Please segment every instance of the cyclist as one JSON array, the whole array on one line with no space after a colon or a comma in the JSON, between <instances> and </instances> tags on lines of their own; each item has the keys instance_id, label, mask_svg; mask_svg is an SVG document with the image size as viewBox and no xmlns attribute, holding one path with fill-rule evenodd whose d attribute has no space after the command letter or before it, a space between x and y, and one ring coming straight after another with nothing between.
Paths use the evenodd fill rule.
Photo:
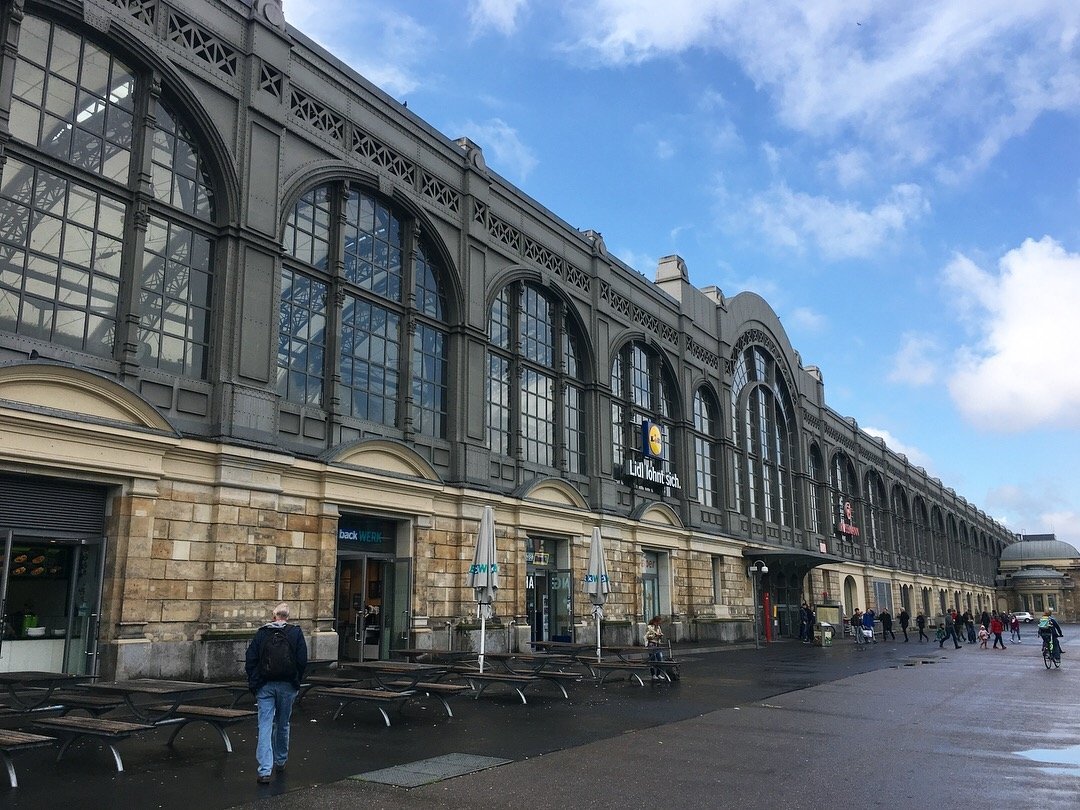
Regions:
<instances>
[{"instance_id":1,"label":"cyclist","mask_svg":"<svg viewBox=\"0 0 1080 810\"><path fill-rule=\"evenodd\" d=\"M1038 632L1043 641L1044 648L1049 645L1052 639L1054 640L1053 658L1060 661L1061 649L1058 641L1063 635L1060 625L1052 615L1052 610L1047 609L1039 621L1038 628Z\"/></svg>"}]
</instances>

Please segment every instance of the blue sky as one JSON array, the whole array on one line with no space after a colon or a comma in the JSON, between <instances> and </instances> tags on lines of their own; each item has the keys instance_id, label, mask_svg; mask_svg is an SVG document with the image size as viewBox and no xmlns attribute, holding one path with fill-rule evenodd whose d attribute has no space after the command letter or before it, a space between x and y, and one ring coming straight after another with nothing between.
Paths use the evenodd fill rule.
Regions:
<instances>
[{"instance_id":1,"label":"blue sky","mask_svg":"<svg viewBox=\"0 0 1080 810\"><path fill-rule=\"evenodd\" d=\"M397 0L283 0L287 19L451 139L466 136L483 148L487 165L575 227L600 231L610 252L652 279L658 258L675 253L685 258L693 285L760 293L776 309L804 363L822 369L828 403L1016 532L1051 532L1080 547L1080 51L1080 2L964 2L680 0Z\"/></svg>"}]
</instances>

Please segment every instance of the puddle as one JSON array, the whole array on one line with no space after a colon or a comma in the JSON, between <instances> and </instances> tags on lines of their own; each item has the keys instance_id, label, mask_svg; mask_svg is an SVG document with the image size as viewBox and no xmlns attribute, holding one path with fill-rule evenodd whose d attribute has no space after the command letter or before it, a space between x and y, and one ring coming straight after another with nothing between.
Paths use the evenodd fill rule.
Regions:
<instances>
[{"instance_id":1,"label":"puddle","mask_svg":"<svg viewBox=\"0 0 1080 810\"><path fill-rule=\"evenodd\" d=\"M1047 767L1040 768L1045 772L1049 773L1075 776L1080 775L1080 744L1066 748L1058 749L1032 749L1014 752L1017 755L1042 764Z\"/></svg>"}]
</instances>

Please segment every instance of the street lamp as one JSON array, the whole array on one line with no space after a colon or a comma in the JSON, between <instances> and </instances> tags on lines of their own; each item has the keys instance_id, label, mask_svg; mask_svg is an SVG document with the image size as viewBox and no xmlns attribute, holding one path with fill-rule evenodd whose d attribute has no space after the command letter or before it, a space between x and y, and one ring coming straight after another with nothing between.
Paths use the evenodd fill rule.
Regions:
<instances>
[{"instance_id":1,"label":"street lamp","mask_svg":"<svg viewBox=\"0 0 1080 810\"><path fill-rule=\"evenodd\" d=\"M758 598L759 582L759 577L764 574L767 574L769 569L765 562L761 560L756 560L748 567L748 575L752 581L754 613L754 632L755 648L760 649L759 634L759 602Z\"/></svg>"}]
</instances>

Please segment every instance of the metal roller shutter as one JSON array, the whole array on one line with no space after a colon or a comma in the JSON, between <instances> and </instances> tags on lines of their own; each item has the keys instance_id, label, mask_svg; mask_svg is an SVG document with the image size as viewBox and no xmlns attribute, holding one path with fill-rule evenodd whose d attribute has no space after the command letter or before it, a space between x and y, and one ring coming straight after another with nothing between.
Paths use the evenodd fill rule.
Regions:
<instances>
[{"instance_id":1,"label":"metal roller shutter","mask_svg":"<svg viewBox=\"0 0 1080 810\"><path fill-rule=\"evenodd\" d=\"M0 475L0 526L15 530L100 535L104 534L107 486L60 479Z\"/></svg>"}]
</instances>

